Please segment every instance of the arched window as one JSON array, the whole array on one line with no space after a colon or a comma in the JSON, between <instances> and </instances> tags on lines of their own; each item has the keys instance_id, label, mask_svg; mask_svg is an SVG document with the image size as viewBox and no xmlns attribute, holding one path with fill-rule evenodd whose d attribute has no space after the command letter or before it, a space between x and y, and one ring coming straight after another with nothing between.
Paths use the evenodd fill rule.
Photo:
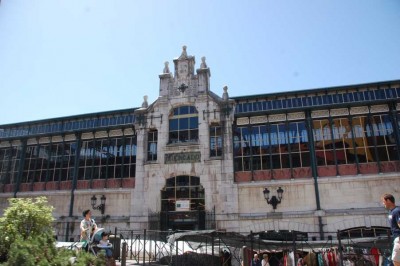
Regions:
<instances>
[{"instance_id":1,"label":"arched window","mask_svg":"<svg viewBox=\"0 0 400 266\"><path fill-rule=\"evenodd\" d=\"M191 106L183 106L174 108L169 120L169 143L195 142L199 141L198 140L198 113L195 107Z\"/></svg>"},{"instance_id":2,"label":"arched window","mask_svg":"<svg viewBox=\"0 0 400 266\"><path fill-rule=\"evenodd\" d=\"M172 177L166 180L166 184L162 191L162 211L197 211L205 209L205 200L204 189L200 182L200 178L195 176L188 176L178 176Z\"/></svg>"}]
</instances>

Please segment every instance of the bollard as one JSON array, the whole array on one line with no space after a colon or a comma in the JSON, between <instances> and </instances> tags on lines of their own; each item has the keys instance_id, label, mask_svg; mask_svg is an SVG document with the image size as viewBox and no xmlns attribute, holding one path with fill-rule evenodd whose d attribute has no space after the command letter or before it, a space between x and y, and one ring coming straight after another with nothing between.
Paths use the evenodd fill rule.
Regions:
<instances>
[{"instance_id":1,"label":"bollard","mask_svg":"<svg viewBox=\"0 0 400 266\"><path fill-rule=\"evenodd\" d=\"M122 249L121 262L121 266L126 266L126 261L127 253L126 255L127 249L127 244L128 243L124 242L122 244Z\"/></svg>"}]
</instances>

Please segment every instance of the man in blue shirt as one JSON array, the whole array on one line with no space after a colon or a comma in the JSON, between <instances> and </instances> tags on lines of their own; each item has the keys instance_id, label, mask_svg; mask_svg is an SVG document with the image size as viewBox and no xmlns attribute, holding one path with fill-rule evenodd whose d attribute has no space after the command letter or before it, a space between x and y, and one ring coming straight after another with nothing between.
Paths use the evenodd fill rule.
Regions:
<instances>
[{"instance_id":1,"label":"man in blue shirt","mask_svg":"<svg viewBox=\"0 0 400 266\"><path fill-rule=\"evenodd\" d=\"M400 266L400 244L399 240L400 234L400 207L395 206L395 200L393 195L389 194L384 194L381 198L382 204L384 205L385 209L389 210L389 213L388 217L392 235L393 243L392 260L395 266Z\"/></svg>"}]
</instances>

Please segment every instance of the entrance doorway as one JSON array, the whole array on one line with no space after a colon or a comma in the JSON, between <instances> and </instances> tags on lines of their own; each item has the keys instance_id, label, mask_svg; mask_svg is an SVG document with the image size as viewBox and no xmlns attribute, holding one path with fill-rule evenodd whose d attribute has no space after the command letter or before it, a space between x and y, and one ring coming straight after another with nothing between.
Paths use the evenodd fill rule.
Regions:
<instances>
[{"instance_id":1,"label":"entrance doorway","mask_svg":"<svg viewBox=\"0 0 400 266\"><path fill-rule=\"evenodd\" d=\"M161 225L161 230L205 230L205 200L204 189L200 183L200 178L195 176L189 176L185 175L183 176L178 176L167 179L166 184L161 193L161 213L160 217Z\"/></svg>"}]
</instances>

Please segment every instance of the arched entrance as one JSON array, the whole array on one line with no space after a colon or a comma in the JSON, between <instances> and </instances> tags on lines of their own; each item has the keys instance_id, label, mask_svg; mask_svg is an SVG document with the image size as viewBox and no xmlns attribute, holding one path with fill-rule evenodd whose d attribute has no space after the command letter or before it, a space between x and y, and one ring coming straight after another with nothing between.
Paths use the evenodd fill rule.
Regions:
<instances>
[{"instance_id":1,"label":"arched entrance","mask_svg":"<svg viewBox=\"0 0 400 266\"><path fill-rule=\"evenodd\" d=\"M167 179L166 184L161 193L161 208L160 223L161 230L205 230L205 200L204 189L200 183L200 178L193 176L183 175L181 176L177 176Z\"/></svg>"}]
</instances>

